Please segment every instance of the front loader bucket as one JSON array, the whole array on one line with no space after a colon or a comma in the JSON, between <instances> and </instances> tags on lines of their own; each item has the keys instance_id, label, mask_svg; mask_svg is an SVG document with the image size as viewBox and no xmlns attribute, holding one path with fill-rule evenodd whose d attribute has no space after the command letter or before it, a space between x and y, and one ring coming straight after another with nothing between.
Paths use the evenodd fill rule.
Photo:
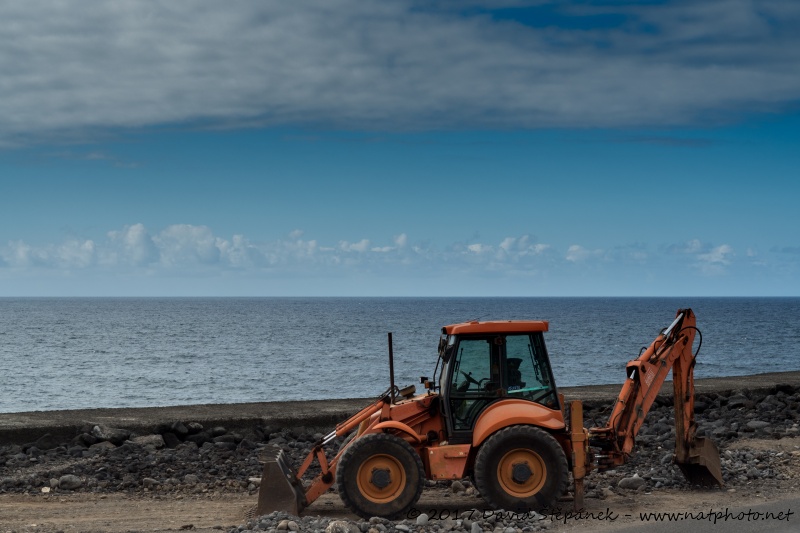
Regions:
<instances>
[{"instance_id":1,"label":"front loader bucket","mask_svg":"<svg viewBox=\"0 0 800 533\"><path fill-rule=\"evenodd\" d=\"M307 506L303 488L290 465L283 450L277 450L277 454L263 455L261 458L264 463L264 468L260 485L258 501L256 512L257 516L268 514L274 511L284 511L296 516Z\"/></svg>"},{"instance_id":2,"label":"front loader bucket","mask_svg":"<svg viewBox=\"0 0 800 533\"><path fill-rule=\"evenodd\" d=\"M701 437L696 437L692 443L689 452L689 456L687 461L682 463L676 459L676 462L687 480L691 483L706 486L723 485L719 452L716 446L709 438Z\"/></svg>"}]
</instances>

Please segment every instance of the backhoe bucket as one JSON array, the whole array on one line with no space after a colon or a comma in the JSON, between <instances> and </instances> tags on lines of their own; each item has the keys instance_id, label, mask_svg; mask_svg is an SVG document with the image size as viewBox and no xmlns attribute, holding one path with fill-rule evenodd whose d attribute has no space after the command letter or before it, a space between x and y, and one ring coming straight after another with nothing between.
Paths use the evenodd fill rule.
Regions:
<instances>
[{"instance_id":1,"label":"backhoe bucket","mask_svg":"<svg viewBox=\"0 0 800 533\"><path fill-rule=\"evenodd\" d=\"M284 511L296 516L304 509L306 500L303 489L288 461L283 451L278 449L276 454L270 455L264 455L260 458L264 464L264 468L261 480L256 514L260 516L276 511Z\"/></svg>"},{"instance_id":2,"label":"backhoe bucket","mask_svg":"<svg viewBox=\"0 0 800 533\"><path fill-rule=\"evenodd\" d=\"M676 462L687 480L691 483L706 486L723 485L719 452L716 446L709 438L701 437L696 437L692 443L689 452L689 456L687 461L682 463L676 459Z\"/></svg>"}]
</instances>

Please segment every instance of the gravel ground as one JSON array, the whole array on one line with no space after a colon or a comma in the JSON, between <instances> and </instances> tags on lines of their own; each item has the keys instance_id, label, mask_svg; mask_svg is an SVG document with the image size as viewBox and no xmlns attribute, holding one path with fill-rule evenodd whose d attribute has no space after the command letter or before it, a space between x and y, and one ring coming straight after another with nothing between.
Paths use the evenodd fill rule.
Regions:
<instances>
[{"instance_id":1,"label":"gravel ground","mask_svg":"<svg viewBox=\"0 0 800 533\"><path fill-rule=\"evenodd\" d=\"M0 493L67 494L86 492L183 497L244 492L252 495L255 502L260 472L259 453L267 447L281 446L297 466L327 428L255 426L243 431L229 431L223 426L206 427L189 419L161 425L152 433L140 434L121 428L86 426L67 442L46 435L27 444L0 446ZM700 394L695 399L699 434L710 436L720 449L725 490L768 492L796 488L800 467L800 425L800 389L785 384L768 391L735 390ZM640 433L631 462L611 472L591 473L586 482L586 498L602 500L621 493L692 489L671 461L674 439L673 410L670 398L659 397ZM446 530L461 531L537 531L552 526L535 516L521 517L495 513L488 517L465 514L433 522L426 514L396 522L375 518L368 520L345 520L314 515L313 506L300 518L278 513L246 521L230 532L267 531L312 531L380 533L389 531ZM477 496L475 487L467 479L455 482L428 482L428 490L463 496ZM604 424L611 402L588 402L585 407L586 425Z\"/></svg>"}]
</instances>

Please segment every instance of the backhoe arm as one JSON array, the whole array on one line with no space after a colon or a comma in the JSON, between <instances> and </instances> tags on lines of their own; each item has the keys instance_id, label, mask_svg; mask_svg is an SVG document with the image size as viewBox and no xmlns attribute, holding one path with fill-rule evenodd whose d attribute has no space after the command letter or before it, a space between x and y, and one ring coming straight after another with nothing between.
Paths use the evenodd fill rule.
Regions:
<instances>
[{"instance_id":1,"label":"backhoe arm","mask_svg":"<svg viewBox=\"0 0 800 533\"><path fill-rule=\"evenodd\" d=\"M601 453L597 456L599 469L610 468L624 463L634 447L636 437L670 370L673 374L676 443L674 459L690 482L706 484L713 482L722 484L718 451L710 440L696 437L696 425L694 419L694 398L695 394L693 374L696 353L692 353L693 341L697 332L695 316L691 309L680 309L672 324L657 337L637 359L629 362L626 368L627 377L606 427L589 429L591 445L600 447Z\"/></svg>"}]
</instances>

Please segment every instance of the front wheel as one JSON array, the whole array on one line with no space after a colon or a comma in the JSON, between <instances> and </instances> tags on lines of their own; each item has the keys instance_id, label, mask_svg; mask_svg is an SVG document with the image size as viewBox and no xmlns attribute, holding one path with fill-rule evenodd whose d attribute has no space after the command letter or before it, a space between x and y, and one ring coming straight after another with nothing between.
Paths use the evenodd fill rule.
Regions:
<instances>
[{"instance_id":1,"label":"front wheel","mask_svg":"<svg viewBox=\"0 0 800 533\"><path fill-rule=\"evenodd\" d=\"M551 435L536 427L520 425L505 428L490 436L479 449L475 463L475 479L478 490L489 505L494 508L520 512L536 511L552 506L555 502L566 490L568 482L568 468L565 454L558 442Z\"/></svg>"},{"instance_id":2,"label":"front wheel","mask_svg":"<svg viewBox=\"0 0 800 533\"><path fill-rule=\"evenodd\" d=\"M420 456L405 440L390 434L376 433L356 438L347 448L341 457L336 471L336 486L343 503L355 513L365 518L376 516L392 519L402 516L417 502L423 490L425 478L423 465Z\"/></svg>"}]
</instances>

